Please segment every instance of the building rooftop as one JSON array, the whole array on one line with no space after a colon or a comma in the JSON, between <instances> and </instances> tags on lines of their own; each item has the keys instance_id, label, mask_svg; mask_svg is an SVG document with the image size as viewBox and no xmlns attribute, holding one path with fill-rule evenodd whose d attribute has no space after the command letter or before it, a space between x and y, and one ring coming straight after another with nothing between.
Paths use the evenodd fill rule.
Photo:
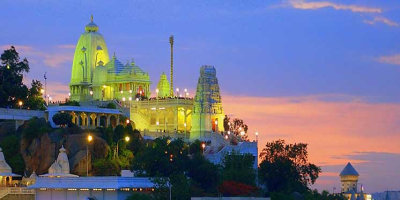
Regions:
<instances>
[{"instance_id":1,"label":"building rooftop","mask_svg":"<svg viewBox=\"0 0 400 200\"><path fill-rule=\"evenodd\" d=\"M154 185L149 178L139 177L126 177L109 176L105 177L73 177L55 178L41 177L37 178L35 184L28 187L30 189L39 189L43 188L50 189L111 189L134 188L154 188Z\"/></svg>"},{"instance_id":2,"label":"building rooftop","mask_svg":"<svg viewBox=\"0 0 400 200\"><path fill-rule=\"evenodd\" d=\"M350 175L359 176L359 174L351 164L350 161L341 172L340 175L341 176L345 176Z\"/></svg>"}]
</instances>

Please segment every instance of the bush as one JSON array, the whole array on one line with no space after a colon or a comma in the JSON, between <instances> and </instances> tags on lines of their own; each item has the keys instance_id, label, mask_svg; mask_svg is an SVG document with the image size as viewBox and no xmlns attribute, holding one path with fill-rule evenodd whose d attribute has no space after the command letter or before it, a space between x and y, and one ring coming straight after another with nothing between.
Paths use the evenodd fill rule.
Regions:
<instances>
[{"instance_id":1,"label":"bush","mask_svg":"<svg viewBox=\"0 0 400 200\"><path fill-rule=\"evenodd\" d=\"M61 106L80 106L79 102L78 102L74 100L70 101L65 102L67 103L61 104L59 105Z\"/></svg>"},{"instance_id":2,"label":"bush","mask_svg":"<svg viewBox=\"0 0 400 200\"><path fill-rule=\"evenodd\" d=\"M41 137L44 133L47 133L51 131L52 130L44 118L42 118L32 117L27 123L22 130L22 136L24 139L31 140Z\"/></svg>"},{"instance_id":3,"label":"bush","mask_svg":"<svg viewBox=\"0 0 400 200\"><path fill-rule=\"evenodd\" d=\"M62 126L60 127L70 126L72 123L72 116L70 114L66 113L59 113L55 114L52 118L53 122L57 125Z\"/></svg>"},{"instance_id":4,"label":"bush","mask_svg":"<svg viewBox=\"0 0 400 200\"><path fill-rule=\"evenodd\" d=\"M119 173L120 169L117 162L114 160L103 158L104 159L99 159L94 161L93 164L93 175L96 176L117 176Z\"/></svg>"},{"instance_id":5,"label":"bush","mask_svg":"<svg viewBox=\"0 0 400 200\"><path fill-rule=\"evenodd\" d=\"M20 139L15 135L9 135L0 141L0 146L2 149L7 162L13 170L14 173L19 174L23 174L25 168L25 164L22 156L19 150L20 146Z\"/></svg>"},{"instance_id":6,"label":"bush","mask_svg":"<svg viewBox=\"0 0 400 200\"><path fill-rule=\"evenodd\" d=\"M116 109L116 105L113 103L108 103L106 106L106 108L112 109Z\"/></svg>"}]
</instances>

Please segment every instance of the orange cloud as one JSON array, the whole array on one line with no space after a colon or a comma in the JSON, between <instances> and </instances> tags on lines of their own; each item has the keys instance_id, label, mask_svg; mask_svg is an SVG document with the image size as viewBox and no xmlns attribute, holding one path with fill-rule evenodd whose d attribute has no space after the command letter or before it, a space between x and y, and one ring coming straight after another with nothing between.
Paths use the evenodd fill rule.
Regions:
<instances>
[{"instance_id":1,"label":"orange cloud","mask_svg":"<svg viewBox=\"0 0 400 200\"><path fill-rule=\"evenodd\" d=\"M397 27L399 24L391 20L381 16L377 16L372 19L374 20L364 20L364 24L365 23L372 25L375 25L377 23L383 23L389 26L393 26Z\"/></svg>"},{"instance_id":2,"label":"orange cloud","mask_svg":"<svg viewBox=\"0 0 400 200\"><path fill-rule=\"evenodd\" d=\"M368 7L356 5L349 5L339 4L331 2L326 1L316 2L309 2L301 0L290 0L289 2L292 7L298 9L309 9L313 10L330 7L335 9L336 10L349 10L353 12L362 13L380 13L383 11L379 8Z\"/></svg>"},{"instance_id":3,"label":"orange cloud","mask_svg":"<svg viewBox=\"0 0 400 200\"><path fill-rule=\"evenodd\" d=\"M377 61L384 63L391 64L400 65L400 54L396 54L394 55L386 56L382 56L377 59Z\"/></svg>"},{"instance_id":4,"label":"orange cloud","mask_svg":"<svg viewBox=\"0 0 400 200\"><path fill-rule=\"evenodd\" d=\"M260 133L259 138L259 150L260 152L267 142L279 139L284 139L289 143L300 142L309 143L309 156L311 161L319 165L342 165L348 162L348 158L340 156L351 154L355 152L365 152L369 151L380 152L391 152L396 153L400 152L400 147L396 141L400 141L400 104L390 103L370 103L362 100L362 98L340 95L294 97L242 97L226 95L223 98L224 111L234 117L242 118L249 126L249 134L251 138L255 138L253 134L256 130ZM328 101L325 99L338 99L335 101Z\"/></svg>"}]
</instances>

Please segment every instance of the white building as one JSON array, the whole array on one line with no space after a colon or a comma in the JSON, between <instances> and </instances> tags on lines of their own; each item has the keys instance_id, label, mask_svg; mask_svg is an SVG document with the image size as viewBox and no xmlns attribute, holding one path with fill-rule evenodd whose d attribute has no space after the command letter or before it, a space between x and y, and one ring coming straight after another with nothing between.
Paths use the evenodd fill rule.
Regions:
<instances>
[{"instance_id":1,"label":"white building","mask_svg":"<svg viewBox=\"0 0 400 200\"><path fill-rule=\"evenodd\" d=\"M50 166L48 174L41 175L38 177L33 185L28 186L28 189L34 189L36 195L35 200L85 200L89 199L104 200L124 200L134 192L150 192L154 191L154 185L149 178L135 177L131 175L126 177L109 176L105 177L79 177L76 175L70 174L70 170L68 158L64 147L62 147L58 156L54 163Z\"/></svg>"}]
</instances>

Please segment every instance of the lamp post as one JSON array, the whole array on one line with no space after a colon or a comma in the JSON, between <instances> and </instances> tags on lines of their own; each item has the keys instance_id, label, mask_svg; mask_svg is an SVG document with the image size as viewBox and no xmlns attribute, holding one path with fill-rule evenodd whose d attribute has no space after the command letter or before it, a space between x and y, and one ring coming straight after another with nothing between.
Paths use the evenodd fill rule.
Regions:
<instances>
[{"instance_id":1,"label":"lamp post","mask_svg":"<svg viewBox=\"0 0 400 200\"><path fill-rule=\"evenodd\" d=\"M119 141L121 141L126 140L124 141L129 142L130 141L130 137L128 136L125 137L125 138L118 140L116 149L117 153L116 151L118 159L119 157L118 153L119 149Z\"/></svg>"},{"instance_id":2,"label":"lamp post","mask_svg":"<svg viewBox=\"0 0 400 200\"><path fill-rule=\"evenodd\" d=\"M91 89L90 92L89 91L91 98L90 96L91 100L91 104L93 104L93 91Z\"/></svg>"},{"instance_id":3,"label":"lamp post","mask_svg":"<svg viewBox=\"0 0 400 200\"><path fill-rule=\"evenodd\" d=\"M20 108L21 110L22 108L23 102L21 101L19 101L18 104Z\"/></svg>"},{"instance_id":4,"label":"lamp post","mask_svg":"<svg viewBox=\"0 0 400 200\"><path fill-rule=\"evenodd\" d=\"M255 131L256 141L257 143L258 141L258 134L260 133L256 132Z\"/></svg>"},{"instance_id":5,"label":"lamp post","mask_svg":"<svg viewBox=\"0 0 400 200\"><path fill-rule=\"evenodd\" d=\"M88 148L89 144L93 139L92 135L89 134L87 138L88 143L87 144L87 156L86 165L87 163L86 167L86 171L87 173L86 174L88 178L88 169L89 155L89 149Z\"/></svg>"},{"instance_id":6,"label":"lamp post","mask_svg":"<svg viewBox=\"0 0 400 200\"><path fill-rule=\"evenodd\" d=\"M202 143L203 155L204 157L204 153L206 145L205 143Z\"/></svg>"}]
</instances>

